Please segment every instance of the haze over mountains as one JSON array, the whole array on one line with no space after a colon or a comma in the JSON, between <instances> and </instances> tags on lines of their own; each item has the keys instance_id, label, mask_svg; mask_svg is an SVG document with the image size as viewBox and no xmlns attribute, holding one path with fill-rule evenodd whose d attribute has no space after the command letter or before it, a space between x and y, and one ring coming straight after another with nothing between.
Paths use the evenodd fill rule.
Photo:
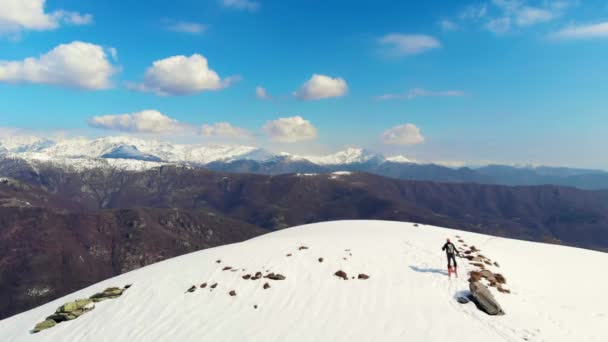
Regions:
<instances>
[{"instance_id":1,"label":"haze over mountains","mask_svg":"<svg viewBox=\"0 0 608 342\"><path fill-rule=\"evenodd\" d=\"M608 172L600 170L579 169L560 167L491 165L480 167L463 167L455 168L437 164L417 162L401 155L387 157L364 149L350 148L325 156L302 156L286 153L274 153L264 149L251 146L229 145L197 145L179 144L126 137L107 137L94 139L78 138L54 140L23 136L0 139L0 158L13 160L18 159L33 163L50 163L54 165L80 169L107 166L133 170L142 170L169 164L187 165L225 172L273 175L291 173L330 173L336 171L361 171L399 179L447 182L463 182L517 186L550 184L577 187L583 189L608 189Z\"/></svg>"}]
</instances>

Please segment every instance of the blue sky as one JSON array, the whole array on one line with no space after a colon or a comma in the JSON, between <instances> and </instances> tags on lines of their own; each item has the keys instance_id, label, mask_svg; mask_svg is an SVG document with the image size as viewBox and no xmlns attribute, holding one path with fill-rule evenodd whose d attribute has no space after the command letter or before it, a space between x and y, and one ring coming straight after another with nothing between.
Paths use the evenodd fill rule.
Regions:
<instances>
[{"instance_id":1,"label":"blue sky","mask_svg":"<svg viewBox=\"0 0 608 342\"><path fill-rule=\"evenodd\" d=\"M365 147L388 155L401 154L424 161L527 163L602 168L607 169L608 125L608 1L545 0L431 1L290 1L252 0L166 1L20 0L0 0L0 126L45 135L57 134L97 136L131 134L178 141L253 144L296 153L326 153L348 146Z\"/></svg>"}]
</instances>

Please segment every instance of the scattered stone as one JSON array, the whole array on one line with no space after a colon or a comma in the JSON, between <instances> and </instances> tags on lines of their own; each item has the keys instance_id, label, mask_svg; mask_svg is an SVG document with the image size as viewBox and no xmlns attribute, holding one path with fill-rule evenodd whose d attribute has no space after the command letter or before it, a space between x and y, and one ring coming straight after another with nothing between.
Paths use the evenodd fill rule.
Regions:
<instances>
[{"instance_id":1,"label":"scattered stone","mask_svg":"<svg viewBox=\"0 0 608 342\"><path fill-rule=\"evenodd\" d=\"M469 263L472 265L480 268L485 268L485 266L483 264L479 263L471 262L473 263Z\"/></svg>"},{"instance_id":2,"label":"scattered stone","mask_svg":"<svg viewBox=\"0 0 608 342\"><path fill-rule=\"evenodd\" d=\"M216 263L219 263L217 264L221 263L221 260L217 260Z\"/></svg>"},{"instance_id":3,"label":"scattered stone","mask_svg":"<svg viewBox=\"0 0 608 342\"><path fill-rule=\"evenodd\" d=\"M497 288L498 291L502 293L509 294L511 293L511 291L507 289L502 288L499 284L499 286Z\"/></svg>"},{"instance_id":4,"label":"scattered stone","mask_svg":"<svg viewBox=\"0 0 608 342\"><path fill-rule=\"evenodd\" d=\"M256 305L254 305L254 309L257 309L259 307Z\"/></svg>"},{"instance_id":5,"label":"scattered stone","mask_svg":"<svg viewBox=\"0 0 608 342\"><path fill-rule=\"evenodd\" d=\"M352 253L348 253L350 254L348 255L352 257Z\"/></svg>"},{"instance_id":6,"label":"scattered stone","mask_svg":"<svg viewBox=\"0 0 608 342\"><path fill-rule=\"evenodd\" d=\"M230 296L236 296L237 295L235 291L236 290L231 290L229 293Z\"/></svg>"},{"instance_id":7,"label":"scattered stone","mask_svg":"<svg viewBox=\"0 0 608 342\"><path fill-rule=\"evenodd\" d=\"M273 280L285 280L286 278L286 277L280 274L277 274L271 273L267 275L263 278L267 278Z\"/></svg>"},{"instance_id":8,"label":"scattered stone","mask_svg":"<svg viewBox=\"0 0 608 342\"><path fill-rule=\"evenodd\" d=\"M194 286L192 286L185 292L191 293L195 291L197 287L193 285Z\"/></svg>"},{"instance_id":9,"label":"scattered stone","mask_svg":"<svg viewBox=\"0 0 608 342\"><path fill-rule=\"evenodd\" d=\"M44 321L37 324L36 325L32 331L34 333L40 332L40 331L54 327L57 323L55 321L51 319L48 319Z\"/></svg>"},{"instance_id":10,"label":"scattered stone","mask_svg":"<svg viewBox=\"0 0 608 342\"><path fill-rule=\"evenodd\" d=\"M358 279L362 280L366 280L370 278L368 275L364 274L359 274L358 277Z\"/></svg>"},{"instance_id":11,"label":"scattered stone","mask_svg":"<svg viewBox=\"0 0 608 342\"><path fill-rule=\"evenodd\" d=\"M290 253L285 256L290 257L293 255Z\"/></svg>"},{"instance_id":12,"label":"scattered stone","mask_svg":"<svg viewBox=\"0 0 608 342\"><path fill-rule=\"evenodd\" d=\"M419 224L415 223L414 226L415 227L419 227Z\"/></svg>"},{"instance_id":13,"label":"scattered stone","mask_svg":"<svg viewBox=\"0 0 608 342\"><path fill-rule=\"evenodd\" d=\"M207 287L207 283L204 283L200 285L200 288L206 288Z\"/></svg>"},{"instance_id":14,"label":"scattered stone","mask_svg":"<svg viewBox=\"0 0 608 342\"><path fill-rule=\"evenodd\" d=\"M492 295L488 288L484 285L479 282L472 282L469 286L474 301L478 308L483 311L490 315L504 315L504 311L499 304Z\"/></svg>"},{"instance_id":15,"label":"scattered stone","mask_svg":"<svg viewBox=\"0 0 608 342\"><path fill-rule=\"evenodd\" d=\"M124 286L124 288L125 290L130 288L132 285L133 284L128 284Z\"/></svg>"},{"instance_id":16,"label":"scattered stone","mask_svg":"<svg viewBox=\"0 0 608 342\"><path fill-rule=\"evenodd\" d=\"M345 252L350 252L352 250L349 249L345 249Z\"/></svg>"},{"instance_id":17,"label":"scattered stone","mask_svg":"<svg viewBox=\"0 0 608 342\"><path fill-rule=\"evenodd\" d=\"M506 280L505 277L501 274L495 274L494 276L496 280L497 283L502 284L506 284Z\"/></svg>"},{"instance_id":18,"label":"scattered stone","mask_svg":"<svg viewBox=\"0 0 608 342\"><path fill-rule=\"evenodd\" d=\"M300 248L299 246L299 250L304 250L309 249L309 248L305 246L301 246Z\"/></svg>"},{"instance_id":19,"label":"scattered stone","mask_svg":"<svg viewBox=\"0 0 608 342\"><path fill-rule=\"evenodd\" d=\"M494 262L494 266L499 267L500 267L498 263L499 262Z\"/></svg>"},{"instance_id":20,"label":"scattered stone","mask_svg":"<svg viewBox=\"0 0 608 342\"><path fill-rule=\"evenodd\" d=\"M212 289L215 289L218 285L218 283L215 283L209 287Z\"/></svg>"},{"instance_id":21,"label":"scattered stone","mask_svg":"<svg viewBox=\"0 0 608 342\"><path fill-rule=\"evenodd\" d=\"M490 271L488 270L485 270L481 271L481 276L486 279L491 283L496 283L497 281L494 274Z\"/></svg>"},{"instance_id":22,"label":"scattered stone","mask_svg":"<svg viewBox=\"0 0 608 342\"><path fill-rule=\"evenodd\" d=\"M221 270L223 271L227 271L232 269L232 267L228 266L225 267Z\"/></svg>"},{"instance_id":23,"label":"scattered stone","mask_svg":"<svg viewBox=\"0 0 608 342\"><path fill-rule=\"evenodd\" d=\"M346 261L348 259L346 257L342 257L344 258L342 259Z\"/></svg>"},{"instance_id":24,"label":"scattered stone","mask_svg":"<svg viewBox=\"0 0 608 342\"><path fill-rule=\"evenodd\" d=\"M247 274L241 277L245 280L249 280L251 277L251 275L249 274Z\"/></svg>"},{"instance_id":25,"label":"scattered stone","mask_svg":"<svg viewBox=\"0 0 608 342\"><path fill-rule=\"evenodd\" d=\"M271 287L268 283L266 283L263 285L263 289L267 289Z\"/></svg>"},{"instance_id":26,"label":"scattered stone","mask_svg":"<svg viewBox=\"0 0 608 342\"><path fill-rule=\"evenodd\" d=\"M334 275L338 277L343 279L344 280L348 280L348 276L347 275L344 271L340 270L338 271L334 274Z\"/></svg>"},{"instance_id":27,"label":"scattered stone","mask_svg":"<svg viewBox=\"0 0 608 342\"><path fill-rule=\"evenodd\" d=\"M470 246L470 248L469 248L471 252L477 252L481 251L479 250L473 245L474 246Z\"/></svg>"},{"instance_id":28,"label":"scattered stone","mask_svg":"<svg viewBox=\"0 0 608 342\"><path fill-rule=\"evenodd\" d=\"M117 298L121 296L125 290L126 289L121 289L117 287L109 287L111 288L106 288L103 292L95 294L88 298L95 302L100 302L104 300Z\"/></svg>"},{"instance_id":29,"label":"scattered stone","mask_svg":"<svg viewBox=\"0 0 608 342\"><path fill-rule=\"evenodd\" d=\"M459 239L458 242L463 243L465 242L461 239Z\"/></svg>"},{"instance_id":30,"label":"scattered stone","mask_svg":"<svg viewBox=\"0 0 608 342\"><path fill-rule=\"evenodd\" d=\"M257 280L261 278L262 278L262 273L260 272L256 272L256 274L250 279L253 280Z\"/></svg>"},{"instance_id":31,"label":"scattered stone","mask_svg":"<svg viewBox=\"0 0 608 342\"><path fill-rule=\"evenodd\" d=\"M475 271L471 271L470 273L470 277L468 281L471 283L479 281L482 278L481 273L482 272Z\"/></svg>"},{"instance_id":32,"label":"scattered stone","mask_svg":"<svg viewBox=\"0 0 608 342\"><path fill-rule=\"evenodd\" d=\"M319 258L318 261L320 263L322 263L324 260L324 258Z\"/></svg>"}]
</instances>

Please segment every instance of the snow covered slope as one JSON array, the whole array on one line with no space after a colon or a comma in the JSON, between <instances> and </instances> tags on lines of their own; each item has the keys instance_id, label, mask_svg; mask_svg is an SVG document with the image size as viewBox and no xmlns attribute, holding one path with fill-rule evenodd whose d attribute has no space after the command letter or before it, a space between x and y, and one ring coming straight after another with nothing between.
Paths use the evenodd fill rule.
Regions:
<instances>
[{"instance_id":1,"label":"snow covered slope","mask_svg":"<svg viewBox=\"0 0 608 342\"><path fill-rule=\"evenodd\" d=\"M605 294L606 276L602 268L608 261L608 255L592 251L504 239L430 226L374 221L339 221L298 227L276 232L245 242L202 251L165 261L116 277L50 303L0 322L0 341L24 341L324 341L421 341L434 342L457 341L608 341L608 298ZM506 316L489 316L477 310L473 304L458 304L454 297L468 289L466 270L473 268L461 259L460 278L449 280L445 273L445 258L440 249L446 237L456 239L457 235L470 245L480 248L485 255L500 263L500 272L505 275L511 294L493 293L506 311ZM36 334L29 333L35 324L54 312L56 308L67 301L89 296L107 287L134 284L122 297L99 303L94 310L80 317ZM285 276L286 280L245 280L241 276L258 272L277 272ZM333 275L340 269L349 275L349 281ZM368 280L350 279L361 273L369 275ZM195 292L185 293L193 285L198 285ZM228 265L237 271L222 271ZM263 283L272 286L264 290ZM218 284L213 291L209 285ZM234 289L236 296L228 295Z\"/></svg>"}]
</instances>

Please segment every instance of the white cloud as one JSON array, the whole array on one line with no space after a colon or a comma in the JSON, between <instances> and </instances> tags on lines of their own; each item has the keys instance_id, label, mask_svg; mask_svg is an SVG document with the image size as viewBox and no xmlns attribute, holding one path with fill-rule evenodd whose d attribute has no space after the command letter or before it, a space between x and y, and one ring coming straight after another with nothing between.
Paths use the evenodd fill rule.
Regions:
<instances>
[{"instance_id":1,"label":"white cloud","mask_svg":"<svg viewBox=\"0 0 608 342\"><path fill-rule=\"evenodd\" d=\"M608 21L603 23L580 25L570 26L563 29L557 32L553 35L555 38L564 39L578 39L601 38L608 38Z\"/></svg>"},{"instance_id":2,"label":"white cloud","mask_svg":"<svg viewBox=\"0 0 608 342\"><path fill-rule=\"evenodd\" d=\"M387 144L402 145L410 145L419 144L423 143L425 139L422 135L419 128L413 124L407 123L408 124L399 125L391 128L387 130L381 135L381 139L383 143Z\"/></svg>"},{"instance_id":3,"label":"white cloud","mask_svg":"<svg viewBox=\"0 0 608 342\"><path fill-rule=\"evenodd\" d=\"M208 29L208 25L193 22L181 21L166 21L167 27L169 31L184 33L195 34L202 34Z\"/></svg>"},{"instance_id":4,"label":"white cloud","mask_svg":"<svg viewBox=\"0 0 608 342\"><path fill-rule=\"evenodd\" d=\"M501 14L488 19L484 26L488 30L497 34L503 34L508 32L514 27L525 27L547 22L554 20L562 16L567 9L575 5L577 1L571 0L546 0L535 6L530 6L526 0L492 0L491 2Z\"/></svg>"},{"instance_id":5,"label":"white cloud","mask_svg":"<svg viewBox=\"0 0 608 342\"><path fill-rule=\"evenodd\" d=\"M404 99L411 100L420 97L461 97L466 95L465 91L455 90L435 91L431 91L421 88L414 88L405 93L399 94L384 94L376 97L377 100L381 100Z\"/></svg>"},{"instance_id":6,"label":"white cloud","mask_svg":"<svg viewBox=\"0 0 608 342\"><path fill-rule=\"evenodd\" d=\"M190 128L186 125L181 123L176 120L169 117L156 110L144 110L139 112L126 114L110 115L97 116L90 118L88 122L89 126L97 128L137 133L169 134L182 132Z\"/></svg>"},{"instance_id":7,"label":"white cloud","mask_svg":"<svg viewBox=\"0 0 608 342\"><path fill-rule=\"evenodd\" d=\"M487 11L488 9L486 4L480 4L476 5L471 5L467 7L461 12L459 16L461 20L476 20L484 17L487 15Z\"/></svg>"},{"instance_id":8,"label":"white cloud","mask_svg":"<svg viewBox=\"0 0 608 342\"><path fill-rule=\"evenodd\" d=\"M260 6L259 2L251 0L220 0L220 2L224 7L229 8L240 10L244 10L253 11L257 10Z\"/></svg>"},{"instance_id":9,"label":"white cloud","mask_svg":"<svg viewBox=\"0 0 608 342\"><path fill-rule=\"evenodd\" d=\"M400 56L413 55L422 53L433 49L437 49L441 47L441 43L435 38L427 35L417 34L388 34L379 40L380 44L389 48L389 51L393 54Z\"/></svg>"},{"instance_id":10,"label":"white cloud","mask_svg":"<svg viewBox=\"0 0 608 342\"><path fill-rule=\"evenodd\" d=\"M77 12L73 12L69 11L59 10L60 11L53 12L52 16L69 24L76 25L87 25L93 23L93 16L90 14L81 14Z\"/></svg>"},{"instance_id":11,"label":"white cloud","mask_svg":"<svg viewBox=\"0 0 608 342\"><path fill-rule=\"evenodd\" d=\"M293 94L298 98L304 100L316 100L344 96L348 91L348 86L346 82L343 78L332 78L328 76L316 74L313 74L310 80L303 84L301 88Z\"/></svg>"},{"instance_id":12,"label":"white cloud","mask_svg":"<svg viewBox=\"0 0 608 342\"><path fill-rule=\"evenodd\" d=\"M130 89L146 92L151 92L161 96L176 95L189 95L197 92L223 89L229 86L239 78L235 77L230 77L223 79L213 70L209 68L208 62L206 58L199 54L194 54L189 57L181 55L155 61L152 66L148 68L145 74L143 83L130 85Z\"/></svg>"},{"instance_id":13,"label":"white cloud","mask_svg":"<svg viewBox=\"0 0 608 342\"><path fill-rule=\"evenodd\" d=\"M516 19L517 24L521 26L526 26L553 20L558 14L555 12L545 9L530 7L526 6L521 9L517 14Z\"/></svg>"},{"instance_id":14,"label":"white cloud","mask_svg":"<svg viewBox=\"0 0 608 342\"><path fill-rule=\"evenodd\" d=\"M272 141L287 143L293 143L301 141L313 140L317 135L317 129L308 121L299 116L293 116L295 117L280 118L276 120L267 122L262 129Z\"/></svg>"},{"instance_id":15,"label":"white cloud","mask_svg":"<svg viewBox=\"0 0 608 342\"><path fill-rule=\"evenodd\" d=\"M259 99L264 100L268 100L272 99L272 97L264 87L258 86L255 89L256 97Z\"/></svg>"},{"instance_id":16,"label":"white cloud","mask_svg":"<svg viewBox=\"0 0 608 342\"><path fill-rule=\"evenodd\" d=\"M444 19L445 20L441 20L439 23L440 26L443 31L453 31L458 29L458 25L454 22L450 20Z\"/></svg>"},{"instance_id":17,"label":"white cloud","mask_svg":"<svg viewBox=\"0 0 608 342\"><path fill-rule=\"evenodd\" d=\"M200 135L207 137L216 137L239 138L247 138L251 137L251 133L245 129L233 126L229 123L225 122L219 122L221 123L210 124L212 125L207 124L203 125L200 130Z\"/></svg>"},{"instance_id":18,"label":"white cloud","mask_svg":"<svg viewBox=\"0 0 608 342\"><path fill-rule=\"evenodd\" d=\"M5 34L18 34L23 31L28 30L36 30L38 31L51 30L58 28L62 22L75 25L83 25L92 23L93 19L92 15L60 10L49 13L45 12L45 4L46 0L2 0L0 3L0 35Z\"/></svg>"},{"instance_id":19,"label":"white cloud","mask_svg":"<svg viewBox=\"0 0 608 342\"><path fill-rule=\"evenodd\" d=\"M490 31L496 34L503 34L508 32L511 28L511 18L507 17L501 17L503 18L498 18L492 19L485 24L485 28L489 31Z\"/></svg>"},{"instance_id":20,"label":"white cloud","mask_svg":"<svg viewBox=\"0 0 608 342\"><path fill-rule=\"evenodd\" d=\"M119 69L110 63L107 57L112 51L108 51L101 46L83 42L76 41L71 43L59 45L49 52L37 58L32 57L19 61L0 61L0 82L15 83L25 83L48 84L92 90L108 88L112 86L111 78Z\"/></svg>"}]
</instances>

